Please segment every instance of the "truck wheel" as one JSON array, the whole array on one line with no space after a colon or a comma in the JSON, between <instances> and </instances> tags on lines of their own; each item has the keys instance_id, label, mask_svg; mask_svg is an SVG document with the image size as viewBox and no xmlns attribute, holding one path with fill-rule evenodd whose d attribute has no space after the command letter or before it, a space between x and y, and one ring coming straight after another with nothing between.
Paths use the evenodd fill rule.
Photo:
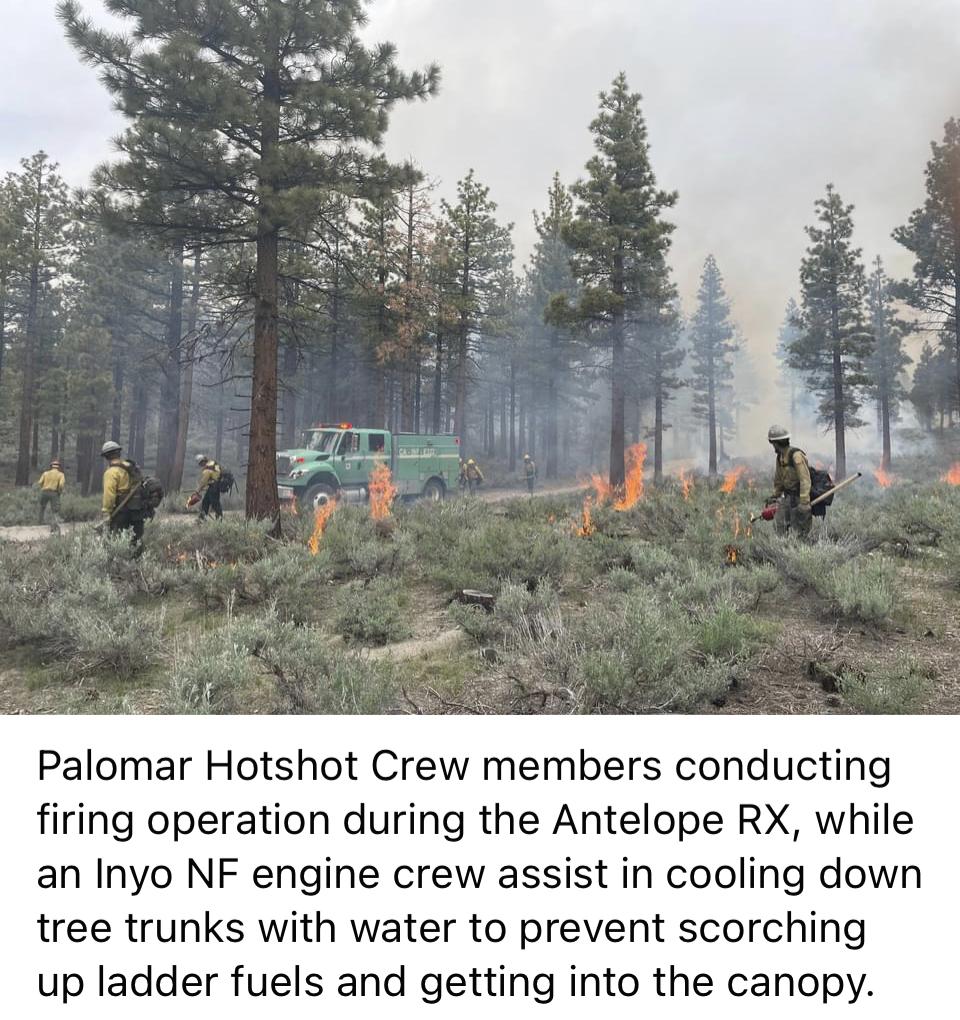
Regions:
<instances>
[{"instance_id":1,"label":"truck wheel","mask_svg":"<svg viewBox=\"0 0 960 1020\"><path fill-rule=\"evenodd\" d=\"M425 486L422 495L424 499L435 503L443 501L445 497L445 490L443 484L437 479L430 479Z\"/></svg>"},{"instance_id":2,"label":"truck wheel","mask_svg":"<svg viewBox=\"0 0 960 1020\"><path fill-rule=\"evenodd\" d=\"M306 508L310 510L315 510L336 499L337 493L333 487L325 483L319 483L308 488L304 496L303 501Z\"/></svg>"}]
</instances>

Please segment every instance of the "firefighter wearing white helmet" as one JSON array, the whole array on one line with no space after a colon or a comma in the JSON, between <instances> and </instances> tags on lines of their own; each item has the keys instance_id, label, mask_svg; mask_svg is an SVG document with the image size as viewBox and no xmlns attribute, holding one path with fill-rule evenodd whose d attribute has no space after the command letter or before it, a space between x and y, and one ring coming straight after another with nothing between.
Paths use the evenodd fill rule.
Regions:
<instances>
[{"instance_id":1,"label":"firefighter wearing white helmet","mask_svg":"<svg viewBox=\"0 0 960 1020\"><path fill-rule=\"evenodd\" d=\"M139 549L143 537L145 517L141 503L132 489L140 489L140 472L135 464L122 458L122 447L114 441L108 441L102 446L101 455L108 463L103 476L102 525L115 532L131 529L133 544Z\"/></svg>"},{"instance_id":2,"label":"firefighter wearing white helmet","mask_svg":"<svg viewBox=\"0 0 960 1020\"><path fill-rule=\"evenodd\" d=\"M776 464L774 480L774 493L770 501L777 504L778 508L774 521L776 531L781 534L792 532L802 538L809 537L812 525L811 490L812 484L808 462L804 451L791 446L789 430L776 425L768 430L768 439L776 454Z\"/></svg>"}]
</instances>

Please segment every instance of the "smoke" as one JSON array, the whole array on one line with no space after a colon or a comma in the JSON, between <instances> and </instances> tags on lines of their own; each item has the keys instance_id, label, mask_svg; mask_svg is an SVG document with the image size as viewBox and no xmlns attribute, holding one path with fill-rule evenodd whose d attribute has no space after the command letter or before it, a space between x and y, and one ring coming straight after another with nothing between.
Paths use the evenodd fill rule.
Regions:
<instances>
[{"instance_id":1,"label":"smoke","mask_svg":"<svg viewBox=\"0 0 960 1020\"><path fill-rule=\"evenodd\" d=\"M471 166L488 186L504 220L513 221L520 262L535 240L530 210L543 207L552 172L571 182L592 153L588 125L595 114L597 94L621 68L645 99L653 161L662 186L680 191L672 261L686 312L692 311L703 257L715 253L757 376L757 403L744 410L742 435L757 438L732 454L762 451L767 425L783 416L773 384L777 371L773 355L785 302L798 291L797 273L814 204L829 180L856 209L857 240L867 261L879 253L893 278L909 273L909 259L889 235L923 199L923 170L930 140L940 137L943 121L960 112L956 67L960 30L956 0L809 0L804 4L758 0L598 0L586 5L577 0L378 0L371 4L367 37L394 41L405 68L438 59L444 71L440 98L395 111L386 149L393 158L412 157L441 183L446 198ZM95 164L110 155L109 139L123 126L94 74L78 62L54 18L53 3L6 0L0 71L0 156L4 169L14 169L18 158L42 147L62 163L66 178L80 184ZM84 8L103 22L102 2L85 0ZM33 66L37 51L45 54L43 75Z\"/></svg>"}]
</instances>

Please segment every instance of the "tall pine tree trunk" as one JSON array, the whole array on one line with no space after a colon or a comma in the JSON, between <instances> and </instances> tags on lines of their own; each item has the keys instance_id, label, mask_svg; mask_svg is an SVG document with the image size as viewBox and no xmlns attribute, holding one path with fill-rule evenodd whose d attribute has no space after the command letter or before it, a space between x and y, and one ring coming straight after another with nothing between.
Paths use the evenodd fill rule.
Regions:
<instances>
[{"instance_id":1,"label":"tall pine tree trunk","mask_svg":"<svg viewBox=\"0 0 960 1020\"><path fill-rule=\"evenodd\" d=\"M283 380L284 384L282 405L283 409L283 419L282 442L285 449L291 449L297 445L298 426L298 395L294 382L294 378L298 370L299 356L296 346L290 342L284 345L283 362Z\"/></svg>"},{"instance_id":2,"label":"tall pine tree trunk","mask_svg":"<svg viewBox=\"0 0 960 1020\"><path fill-rule=\"evenodd\" d=\"M548 367L548 374L546 400L547 433L545 474L548 479L555 479L559 476L558 452L559 430L558 388L559 365L558 360L559 336L557 328L550 330L550 361Z\"/></svg>"},{"instance_id":3,"label":"tall pine tree trunk","mask_svg":"<svg viewBox=\"0 0 960 1020\"><path fill-rule=\"evenodd\" d=\"M172 491L182 491L186 451L190 425L195 360L196 356L200 292L201 246L196 244L193 255L193 273L190 299L188 309L186 327L187 345L185 351L185 364L180 382L178 425L175 447L171 483Z\"/></svg>"},{"instance_id":4,"label":"tall pine tree trunk","mask_svg":"<svg viewBox=\"0 0 960 1020\"><path fill-rule=\"evenodd\" d=\"M443 424L442 413L443 371L443 332L438 329L436 337L433 391L433 434L441 434Z\"/></svg>"},{"instance_id":5,"label":"tall pine tree trunk","mask_svg":"<svg viewBox=\"0 0 960 1020\"><path fill-rule=\"evenodd\" d=\"M247 518L275 521L273 534L280 535L280 513L276 472L276 433L278 398L278 315L279 231L273 206L278 191L281 87L279 68L279 40L271 40L265 64L261 113L261 150L260 205L258 211L257 236L256 299L254 329L254 343L247 466L245 510Z\"/></svg>"},{"instance_id":6,"label":"tall pine tree trunk","mask_svg":"<svg viewBox=\"0 0 960 1020\"><path fill-rule=\"evenodd\" d=\"M37 340L36 333L38 317L39 287L40 201L38 192L33 259L31 267L23 349L23 361L20 410L18 453L16 472L16 486L25 486L30 484L30 460L33 426L35 380L35 364Z\"/></svg>"},{"instance_id":7,"label":"tall pine tree trunk","mask_svg":"<svg viewBox=\"0 0 960 1020\"><path fill-rule=\"evenodd\" d=\"M890 408L890 402L887 384L885 379L881 387L880 409L881 415L882 451L881 468L886 471L890 469L892 461L892 454Z\"/></svg>"},{"instance_id":8,"label":"tall pine tree trunk","mask_svg":"<svg viewBox=\"0 0 960 1020\"><path fill-rule=\"evenodd\" d=\"M166 348L161 366L159 398L156 473L165 490L174 492L173 471L179 415L183 325L183 286L184 282L183 245L181 241L174 246L171 263L169 302L166 332Z\"/></svg>"},{"instance_id":9,"label":"tall pine tree trunk","mask_svg":"<svg viewBox=\"0 0 960 1020\"><path fill-rule=\"evenodd\" d=\"M708 363L708 440L709 450L708 471L710 479L715 479L718 474L718 454L716 408L716 389L715 370L713 360L711 357Z\"/></svg>"},{"instance_id":10,"label":"tall pine tree trunk","mask_svg":"<svg viewBox=\"0 0 960 1020\"><path fill-rule=\"evenodd\" d=\"M116 442L120 442L122 423L124 376L124 364L117 340L114 337L113 346L113 364L112 368L113 386L111 425L111 438Z\"/></svg>"},{"instance_id":11,"label":"tall pine tree trunk","mask_svg":"<svg viewBox=\"0 0 960 1020\"><path fill-rule=\"evenodd\" d=\"M662 351L658 349L655 354L654 384L655 388L654 465L654 485L661 485L663 478L663 458L664 418Z\"/></svg>"},{"instance_id":12,"label":"tall pine tree trunk","mask_svg":"<svg viewBox=\"0 0 960 1020\"><path fill-rule=\"evenodd\" d=\"M509 472L515 471L518 455L516 437L517 391L517 367L515 359L511 359L510 368L510 399L509 422Z\"/></svg>"},{"instance_id":13,"label":"tall pine tree trunk","mask_svg":"<svg viewBox=\"0 0 960 1020\"><path fill-rule=\"evenodd\" d=\"M835 287L832 312L833 350L832 368L833 380L835 446L836 456L835 471L838 479L846 478L845 429L844 384L839 317L839 307Z\"/></svg>"},{"instance_id":14,"label":"tall pine tree trunk","mask_svg":"<svg viewBox=\"0 0 960 1020\"><path fill-rule=\"evenodd\" d=\"M616 489L622 489L625 483L625 393L626 371L624 323L624 313L621 306L614 311L611 332L611 418L609 484ZM622 299L624 294L624 259L622 250L618 250L614 259L613 290L616 296Z\"/></svg>"}]
</instances>

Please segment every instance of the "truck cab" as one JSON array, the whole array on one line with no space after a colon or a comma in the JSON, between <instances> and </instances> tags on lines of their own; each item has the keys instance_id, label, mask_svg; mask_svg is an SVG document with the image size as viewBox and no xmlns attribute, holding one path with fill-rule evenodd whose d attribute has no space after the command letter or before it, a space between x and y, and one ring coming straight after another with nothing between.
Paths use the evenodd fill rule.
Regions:
<instances>
[{"instance_id":1,"label":"truck cab","mask_svg":"<svg viewBox=\"0 0 960 1020\"><path fill-rule=\"evenodd\" d=\"M304 431L300 448L282 451L277 454L278 489L281 501L296 501L303 508L316 508L333 499L364 501L368 498L371 474L379 463L390 468L393 482L400 496L407 498L421 497L439 501L456 485L459 468L460 443L456 436L393 434L389 430L357 428L347 422L335 425L320 425Z\"/></svg>"}]
</instances>

